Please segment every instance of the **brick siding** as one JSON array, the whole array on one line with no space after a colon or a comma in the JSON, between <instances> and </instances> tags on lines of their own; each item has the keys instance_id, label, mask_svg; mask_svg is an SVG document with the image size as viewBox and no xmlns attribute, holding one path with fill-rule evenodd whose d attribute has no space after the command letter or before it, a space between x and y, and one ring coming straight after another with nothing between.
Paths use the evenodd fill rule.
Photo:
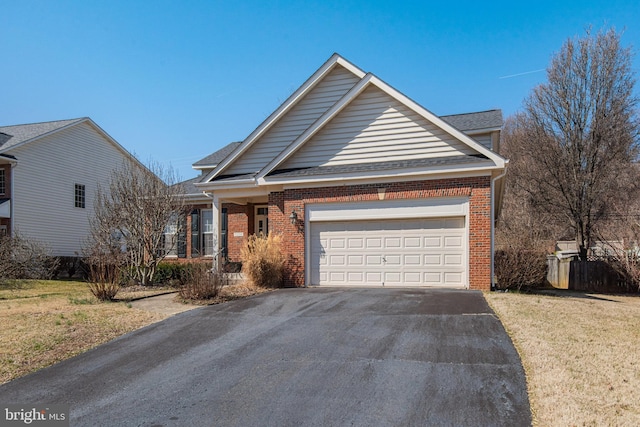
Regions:
<instances>
[{"instance_id":1,"label":"brick siding","mask_svg":"<svg viewBox=\"0 0 640 427\"><path fill-rule=\"evenodd\" d=\"M287 258L287 275L285 279L285 286L304 286L305 250L304 208L307 203L321 203L378 201L378 188L386 188L385 200L465 196L469 197L469 270L469 289L490 290L491 258L491 212L490 177L471 177L454 179L417 181L397 183L354 185L350 186L297 189L292 189L269 194L269 218L270 230L283 235L283 250ZM294 209L297 214L299 223L292 225L289 216Z\"/></svg>"},{"instance_id":2,"label":"brick siding","mask_svg":"<svg viewBox=\"0 0 640 427\"><path fill-rule=\"evenodd\" d=\"M222 207L227 209L227 221L228 226L227 233L227 256L230 261L235 262L240 261L240 251L248 236L253 233L253 216L254 209L252 204L243 205L229 204L223 204Z\"/></svg>"}]
</instances>

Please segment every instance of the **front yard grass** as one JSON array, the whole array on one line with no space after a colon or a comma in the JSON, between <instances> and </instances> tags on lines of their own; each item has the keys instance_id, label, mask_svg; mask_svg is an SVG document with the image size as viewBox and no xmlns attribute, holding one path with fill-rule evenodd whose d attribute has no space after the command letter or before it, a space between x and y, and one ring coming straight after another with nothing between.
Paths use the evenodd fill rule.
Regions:
<instances>
[{"instance_id":1,"label":"front yard grass","mask_svg":"<svg viewBox=\"0 0 640 427\"><path fill-rule=\"evenodd\" d=\"M520 354L526 374L534 424L541 426L598 426L603 425L640 426L640 402L637 395L640 388L640 297L598 295L571 293L558 293L554 296L511 293L486 293L485 297L502 322Z\"/></svg>"},{"instance_id":2,"label":"front yard grass","mask_svg":"<svg viewBox=\"0 0 640 427\"><path fill-rule=\"evenodd\" d=\"M89 291L86 283L74 281L24 281L12 286L0 286L0 368L0 384L75 355L131 331L163 319L166 315L151 313L133 308L126 302L100 303ZM134 297L137 295L124 293L124 297Z\"/></svg>"},{"instance_id":3,"label":"front yard grass","mask_svg":"<svg viewBox=\"0 0 640 427\"><path fill-rule=\"evenodd\" d=\"M0 384L76 355L131 331L164 319L169 315L134 308L130 302L140 298L172 292L175 288L165 287L123 287L116 296L116 302L100 302L90 293L87 283L76 281L39 281L29 280L17 282L13 285L0 285L0 371ZM221 303L250 296L272 290L245 283L225 287L215 299L200 301L182 301L189 304L204 305Z\"/></svg>"}]
</instances>

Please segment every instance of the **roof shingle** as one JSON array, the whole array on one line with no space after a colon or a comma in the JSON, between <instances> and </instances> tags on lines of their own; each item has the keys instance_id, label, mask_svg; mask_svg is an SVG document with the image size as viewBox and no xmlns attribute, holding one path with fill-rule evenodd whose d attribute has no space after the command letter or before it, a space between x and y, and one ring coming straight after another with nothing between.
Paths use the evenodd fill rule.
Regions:
<instances>
[{"instance_id":1,"label":"roof shingle","mask_svg":"<svg viewBox=\"0 0 640 427\"><path fill-rule=\"evenodd\" d=\"M461 131L469 131L482 129L499 128L503 126L502 111L497 109L487 111L441 116L439 117Z\"/></svg>"},{"instance_id":2,"label":"roof shingle","mask_svg":"<svg viewBox=\"0 0 640 427\"><path fill-rule=\"evenodd\" d=\"M76 119L65 120L28 124L5 126L0 127L0 151L5 151L19 144L32 139L49 133L69 125L87 119L85 118L78 118Z\"/></svg>"},{"instance_id":3,"label":"roof shingle","mask_svg":"<svg viewBox=\"0 0 640 427\"><path fill-rule=\"evenodd\" d=\"M209 166L213 167L218 164L234 151L237 146L241 144L241 142L232 142L217 151L194 163L192 167L204 167Z\"/></svg>"}]
</instances>

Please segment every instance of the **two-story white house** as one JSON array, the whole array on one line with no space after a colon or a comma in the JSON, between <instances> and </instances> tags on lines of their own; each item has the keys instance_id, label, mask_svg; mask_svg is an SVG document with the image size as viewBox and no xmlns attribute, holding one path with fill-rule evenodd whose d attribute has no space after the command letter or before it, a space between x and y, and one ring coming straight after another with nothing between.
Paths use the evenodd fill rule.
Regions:
<instances>
[{"instance_id":1,"label":"two-story white house","mask_svg":"<svg viewBox=\"0 0 640 427\"><path fill-rule=\"evenodd\" d=\"M98 185L108 186L112 171L122 166L124 161L140 162L88 117L76 119L7 126L0 126L0 234L20 233L24 237L44 243L54 256L79 256L88 238L90 221L94 211L94 199Z\"/></svg>"}]
</instances>

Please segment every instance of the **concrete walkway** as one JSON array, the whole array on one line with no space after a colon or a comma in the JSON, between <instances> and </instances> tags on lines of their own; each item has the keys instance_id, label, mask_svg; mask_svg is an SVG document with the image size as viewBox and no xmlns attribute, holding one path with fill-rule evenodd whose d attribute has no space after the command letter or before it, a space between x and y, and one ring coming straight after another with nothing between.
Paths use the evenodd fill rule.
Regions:
<instances>
[{"instance_id":1,"label":"concrete walkway","mask_svg":"<svg viewBox=\"0 0 640 427\"><path fill-rule=\"evenodd\" d=\"M137 300L131 302L132 307L144 310L167 315L172 315L183 312L202 307L197 305L186 304L176 301L177 292L171 293L156 296L144 298Z\"/></svg>"}]
</instances>

